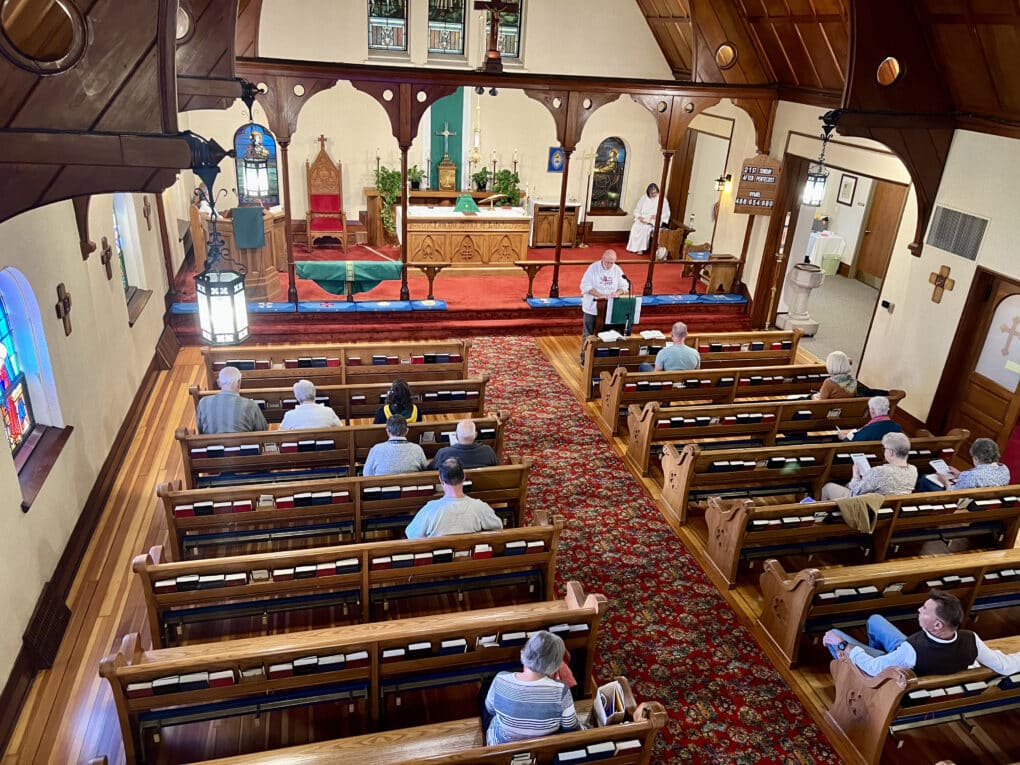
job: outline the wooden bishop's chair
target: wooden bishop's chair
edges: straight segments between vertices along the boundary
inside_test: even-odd
[[[306,170],[308,198],[306,212],[307,242],[309,249],[313,248],[315,240],[327,237],[335,238],[339,240],[343,253],[347,253],[347,223],[343,205],[342,182],[342,166],[340,162],[334,163],[325,148],[326,137],[319,135],[320,149],[311,165],[306,159]]]

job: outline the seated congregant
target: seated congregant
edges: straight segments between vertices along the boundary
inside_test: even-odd
[[[919,486],[919,491],[935,491],[1007,486],[1010,482],[1010,472],[1008,467],[1000,463],[1000,455],[998,446],[994,440],[987,438],[976,438],[970,447],[970,454],[974,467],[964,472],[950,466],[945,474],[941,472],[922,477]]]
[[[640,199],[635,207],[633,215],[633,221],[626,249],[634,253],[645,253],[650,246],[659,199],[659,189],[656,183],[650,183],[646,190],[646,194]],[[666,226],[670,219],[670,209],[668,201],[663,198],[660,226]]]
[[[654,366],[644,361],[639,367],[639,371],[677,371],[692,370],[700,368],[701,360],[699,352],[686,344],[688,333],[687,325],[683,322],[674,322],[671,331],[671,344],[664,347],[657,353]]]
[[[534,633],[521,651],[522,672],[501,672],[495,676],[485,697],[482,712],[483,727],[486,731],[486,744],[490,746],[579,729],[577,717],[570,691],[558,676],[564,659],[565,647],[561,638],[545,630],[541,630]]]
[[[840,630],[829,630],[823,637],[823,642],[835,659],[843,652],[855,666],[871,677],[890,667],[910,668],[918,676],[953,674],[965,670],[975,661],[1001,675],[1009,676],[1020,671],[1020,653],[1007,654],[990,648],[972,631],[960,629],[964,616],[963,606],[953,594],[933,589],[918,611],[918,622],[921,629],[908,637],[883,616],[873,614],[867,621],[868,645],[856,640]]]
[[[393,381],[390,389],[387,393],[385,403],[379,407],[375,415],[374,424],[385,424],[392,415],[400,415],[408,423],[414,423],[420,421],[420,413],[413,401],[412,391],[404,378],[398,378]]]
[[[495,452],[490,445],[476,443],[477,433],[477,428],[473,420],[468,419],[458,422],[456,430],[456,443],[439,449],[429,466],[434,469],[448,458],[457,458],[465,469],[495,466],[498,462]]]
[[[295,408],[285,413],[284,417],[279,430],[313,429],[335,427],[341,427],[343,423],[332,408],[316,402],[316,387],[311,381],[302,379],[296,382],[293,387],[294,394],[298,404]]]
[[[838,430],[838,436],[839,440],[864,441],[873,441],[882,439],[887,433],[902,432],[901,426],[890,418],[889,413],[891,406],[889,399],[884,396],[873,396],[868,402],[870,418],[868,422],[859,429],[846,431]]]
[[[218,379],[220,391],[214,395],[202,397],[197,406],[197,422],[199,434],[207,434],[259,431],[267,430],[268,426],[263,413],[256,402],[239,394],[242,374],[236,367],[226,366],[219,372]]]
[[[408,429],[406,420],[399,413],[389,417],[386,423],[388,440],[374,445],[367,456],[362,475],[371,476],[415,472],[426,470],[428,462],[423,450],[418,444],[409,442],[406,436]]]
[[[416,539],[503,529],[502,522],[489,505],[481,500],[466,496],[463,490],[464,468],[455,457],[442,462],[438,469],[444,497],[427,502],[418,512],[405,531],[407,538]]]
[[[917,483],[917,467],[907,462],[911,446],[909,437],[902,433],[888,433],[881,438],[886,464],[871,468],[863,475],[856,461],[853,465],[853,477],[847,487],[834,483],[826,483],[822,490],[822,500],[831,500],[871,493],[886,495],[899,495],[912,493]]]
[[[851,362],[847,355],[841,351],[833,351],[826,357],[826,367],[829,376],[824,380],[819,391],[812,397],[817,400],[857,397],[857,381],[851,370]]]

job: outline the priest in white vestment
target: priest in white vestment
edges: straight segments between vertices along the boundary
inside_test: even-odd
[[[657,184],[652,183],[646,188],[646,193],[638,202],[634,210],[634,219],[626,249],[630,252],[637,253],[645,253],[648,249],[651,241],[658,203],[659,191]],[[670,209],[668,200],[663,199],[663,203],[660,223],[661,227],[669,223],[670,216]]]

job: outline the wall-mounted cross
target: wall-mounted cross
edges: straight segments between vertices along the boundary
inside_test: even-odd
[[[1017,330],[1020,325],[1020,316],[1014,316],[1010,325],[1002,324],[999,330],[1007,335],[1005,344],[1001,351],[1002,356],[1008,356],[1011,344],[1013,340],[1020,337],[1020,331]]]
[[[938,272],[931,273],[929,277],[929,283],[934,286],[932,297],[932,301],[936,303],[940,303],[945,291],[952,291],[955,285],[955,280],[948,278],[951,270],[950,267],[943,265]]]
[[[103,236],[101,240],[102,249],[101,250],[100,261],[105,269],[107,279],[112,281],[113,273],[112,265],[113,251],[106,236]]]
[[[152,208],[147,195],[143,199],[143,215],[146,221],[147,228],[148,232],[152,230],[152,223],[151,219],[152,213]]]
[[[55,306],[57,318],[63,321],[65,336],[70,336],[72,329],[70,315],[72,303],[70,294],[66,289],[64,283],[59,283],[56,288],[58,300]]]
[[[449,131],[449,127],[448,122],[444,122],[444,131],[435,131],[435,135],[444,137],[444,155],[443,159],[445,160],[449,159],[449,137],[458,135],[456,132]]]

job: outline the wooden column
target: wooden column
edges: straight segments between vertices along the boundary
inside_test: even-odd
[[[288,301],[297,306],[298,298],[296,287],[296,270],[293,251],[294,246],[291,213],[292,209],[289,172],[288,151],[290,140],[278,140],[281,151],[281,155],[285,216],[284,220],[285,238],[287,251],[288,287]]]
[[[401,145],[401,203],[402,207],[401,226],[401,259],[402,265],[400,298],[403,302],[409,300],[408,277],[407,273],[408,253],[408,238],[409,198],[407,178],[407,156],[410,145]]]
[[[558,281],[561,258],[563,222],[565,215],[565,207],[571,154],[573,150],[564,148],[564,165],[561,182],[559,205],[556,228],[557,233],[554,260],[553,274],[549,298],[559,298],[559,285]]]
[[[663,153],[663,166],[659,188],[658,201],[654,223],[650,250],[651,254],[645,283],[643,291],[643,295],[647,296],[653,293],[653,275],[656,262],[656,251],[658,243],[658,235],[660,228],[662,210],[665,198],[664,191],[668,178],[671,161],[674,152],[666,149]]]
[[[175,287],[175,279],[176,275],[173,268],[171,247],[168,233],[166,212],[162,193],[155,194],[157,215],[157,222],[160,228],[161,247],[164,265],[168,282],[168,290],[165,297],[166,307],[177,301],[178,293]]]

